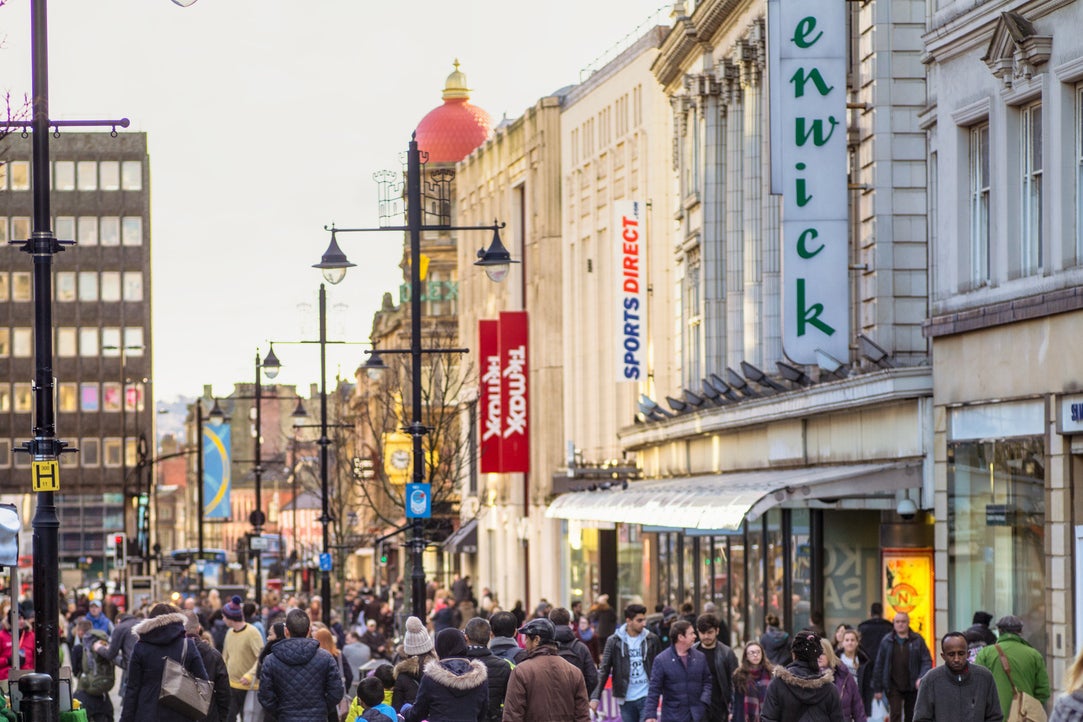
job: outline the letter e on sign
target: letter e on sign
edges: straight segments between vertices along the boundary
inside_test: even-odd
[[[32,486],[34,492],[46,492],[59,490],[59,475],[58,462],[55,460],[48,460],[44,461],[34,461],[32,464]]]

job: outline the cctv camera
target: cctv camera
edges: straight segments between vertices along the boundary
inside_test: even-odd
[[[896,510],[897,514],[904,520],[909,521],[914,519],[918,511],[916,504],[908,496],[898,502]]]

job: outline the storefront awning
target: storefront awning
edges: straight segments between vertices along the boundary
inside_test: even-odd
[[[477,519],[471,519],[465,523],[445,540],[443,544],[444,550],[449,553],[477,553]]]
[[[834,500],[846,497],[866,497],[921,486],[921,460],[903,462],[812,467],[765,471],[735,472],[714,475],[633,482],[624,490],[615,487],[607,490],[573,492],[559,496],[546,509],[546,517],[583,521],[604,521],[686,529],[738,530],[746,518],[755,520],[772,507],[811,499]]]

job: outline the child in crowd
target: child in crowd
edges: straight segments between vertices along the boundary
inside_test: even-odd
[[[383,684],[384,692],[383,704],[391,705],[395,682],[394,669],[392,665],[388,664],[383,664],[373,671],[372,676],[377,679]]]
[[[392,707],[384,701],[385,688],[382,682],[374,676],[363,679],[358,686],[358,696],[353,700],[345,718],[347,722],[402,722],[402,717],[398,715]]]

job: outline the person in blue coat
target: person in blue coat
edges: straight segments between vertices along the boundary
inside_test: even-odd
[[[703,653],[693,648],[696,639],[692,624],[685,620],[678,620],[671,625],[669,634],[674,643],[655,657],[651,673],[648,693],[644,710],[644,722],[656,722],[659,718],[664,722],[703,722],[712,698],[712,683],[707,660]],[[659,716],[658,707],[660,696],[662,701],[662,708]]]
[[[139,636],[129,662],[127,680],[123,695],[121,722],[188,722],[189,718],[161,705],[158,700],[167,656],[178,662],[182,661],[186,670],[200,679],[209,679],[200,653],[194,640],[187,640],[185,629],[186,618],[174,605],[159,602],[151,608],[147,619],[136,625],[133,632]]]

